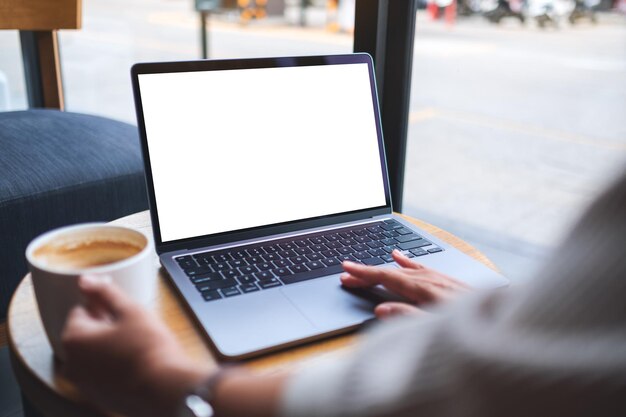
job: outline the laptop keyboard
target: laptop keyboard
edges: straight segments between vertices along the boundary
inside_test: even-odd
[[[176,261],[206,301],[211,301],[295,283],[320,277],[343,272],[341,264],[344,260],[370,265],[380,265],[392,262],[391,252],[396,248],[411,258],[433,254],[444,250],[394,220],[390,219],[384,221],[308,234],[217,251],[211,251],[176,257]]]

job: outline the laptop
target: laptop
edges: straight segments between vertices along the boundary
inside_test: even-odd
[[[242,359],[317,339],[351,331],[374,319],[374,305],[390,295],[379,289],[354,292],[340,286],[341,261],[348,260],[381,267],[397,268],[389,253],[397,248],[421,263],[462,280],[473,287],[492,288],[508,284],[507,279],[393,213],[390,195],[372,58],[366,54],[136,64],[131,70],[156,250],[176,289],[220,356],[225,359]]]

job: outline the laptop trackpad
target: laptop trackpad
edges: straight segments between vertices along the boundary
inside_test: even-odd
[[[374,318],[373,310],[376,304],[371,300],[351,294],[342,288],[338,274],[331,276],[284,287],[282,291],[298,310],[319,329],[325,331],[330,331],[360,324],[367,320]]]

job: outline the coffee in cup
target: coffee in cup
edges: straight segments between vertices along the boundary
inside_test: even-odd
[[[64,227],[44,234],[31,242],[26,251],[26,255],[31,273],[36,298],[41,318],[49,340],[57,357],[63,360],[63,352],[60,340],[67,316],[74,306],[84,303],[78,286],[78,279],[81,275],[88,274],[114,283],[135,300],[145,305],[149,304],[154,297],[156,286],[156,264],[152,240],[140,231],[124,227],[96,223]]]

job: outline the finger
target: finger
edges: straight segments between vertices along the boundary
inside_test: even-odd
[[[392,254],[393,259],[402,267],[413,269],[422,269],[423,267],[422,265],[415,262],[403,254],[399,250],[395,249],[396,250],[393,250],[391,256]]]
[[[393,268],[382,268],[360,265],[346,260],[342,265],[346,271],[352,276],[364,282],[364,285],[375,285],[380,284],[384,286],[389,290],[394,293],[413,300],[415,299],[414,286],[401,269]]]
[[[62,334],[62,341],[69,339],[73,339],[77,337],[82,337],[96,333],[100,331],[105,327],[105,323],[89,314],[85,307],[77,306],[72,309],[68,315]]]
[[[340,277],[341,282],[343,286],[355,288],[362,287],[368,287],[376,284],[372,284],[370,283],[369,282],[351,275],[347,273],[343,273]]]
[[[135,303],[123,292],[114,284],[100,280],[95,276],[80,276],[79,283],[80,290],[87,300],[88,307],[95,312],[101,313],[104,311],[114,318],[119,318],[130,312],[135,307]]]
[[[379,305],[375,309],[375,313],[378,319],[384,319],[396,316],[409,315],[414,315],[423,312],[418,308],[409,304],[397,302],[386,302]]]

